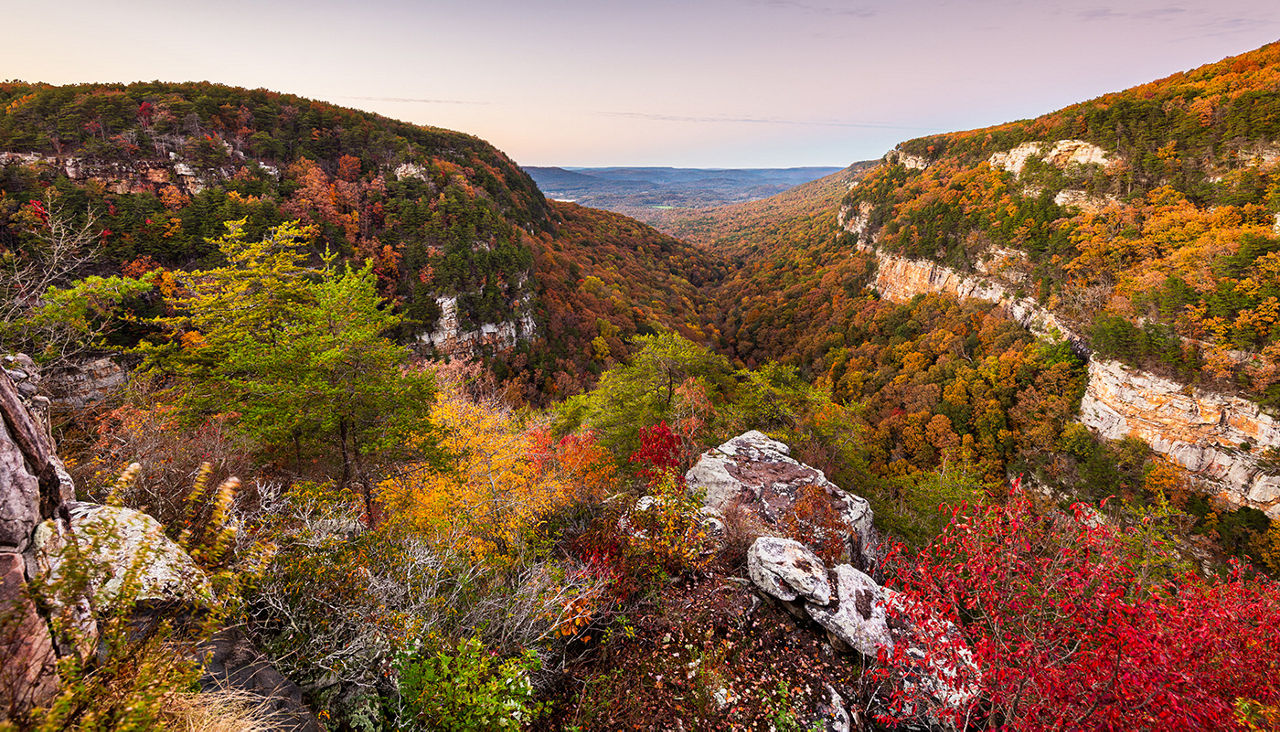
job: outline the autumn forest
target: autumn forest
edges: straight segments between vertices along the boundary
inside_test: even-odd
[[[517,162],[479,138],[278,92],[201,82],[57,85],[0,81],[0,559],[0,730],[443,730],[1280,729],[1280,44],[1276,44],[1024,121],[904,141],[886,154],[767,198],[729,205],[651,209],[653,227],[618,213],[548,199]]]

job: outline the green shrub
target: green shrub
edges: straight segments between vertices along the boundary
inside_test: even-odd
[[[442,730],[497,730],[521,728],[539,714],[540,705],[533,701],[534,690],[528,674],[541,668],[541,662],[535,652],[529,650],[518,656],[501,661],[476,638],[460,642],[454,655],[444,651],[407,661],[399,670],[399,691],[409,716],[427,728]]]

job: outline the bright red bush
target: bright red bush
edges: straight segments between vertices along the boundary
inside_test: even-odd
[[[666,474],[679,471],[682,440],[680,436],[672,432],[664,420],[657,424],[640,430],[640,447],[628,457],[630,462],[640,466],[639,473],[651,487]],[[683,488],[683,475],[677,475],[677,481]]]
[[[1270,579],[1249,575],[1240,566],[1226,579],[1208,579],[1193,573],[1165,576],[1157,570],[1172,548],[1146,544],[1141,562],[1130,553],[1126,529],[1113,526],[1090,507],[1076,504],[1073,515],[1036,513],[1026,496],[1015,491],[1005,505],[959,506],[942,536],[915,556],[896,555],[890,559],[890,585],[910,599],[896,610],[904,621],[917,626],[939,616],[956,624],[983,675],[984,698],[980,709],[939,710],[937,700],[921,698],[923,685],[898,684],[886,722],[899,721],[924,705],[938,714],[973,719],[975,711],[992,726],[1025,729],[1238,729],[1235,712],[1238,700],[1254,700],[1270,707],[1280,703],[1280,586]],[[902,679],[920,666],[899,647],[882,657],[881,678]],[[930,653],[947,653],[946,643]]]

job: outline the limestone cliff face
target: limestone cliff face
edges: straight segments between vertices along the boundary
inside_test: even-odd
[[[885,161],[891,164],[896,163],[900,164],[909,169],[918,170],[922,170],[928,168],[929,162],[926,158],[916,155],[910,154],[896,148],[885,155]]]
[[[1141,438],[1160,454],[1199,476],[1204,484],[1230,504],[1260,508],[1274,518],[1280,518],[1280,476],[1269,474],[1260,466],[1258,455],[1267,448],[1280,448],[1280,422],[1249,400],[1190,387],[1116,362],[1089,357],[1089,380],[1081,406],[1080,421],[1107,439]],[[1081,354],[1088,355],[1088,344],[1055,316],[1030,298],[1016,298],[1002,283],[976,275],[966,275],[928,260],[917,260],[875,251],[878,265],[874,288],[886,299],[902,302],[922,293],[948,294],[962,300],[975,299],[995,303],[1017,322],[1036,334],[1065,336]]]
[[[1072,165],[1107,165],[1112,161],[1104,149],[1083,140],[1063,139],[1051,144],[1044,142],[1030,142],[1021,144],[1006,152],[999,152],[992,155],[989,160],[989,165],[1020,175],[1027,162],[1032,159],[1041,159],[1054,166],[1065,169]]]
[[[0,166],[15,164],[52,168],[63,173],[70,179],[78,183],[95,182],[115,194],[156,192],[170,184],[188,195],[197,194],[219,181],[230,179],[235,173],[235,168],[198,168],[182,158],[177,152],[169,151],[168,158],[142,159],[128,163],[113,163],[72,156],[55,156],[31,153],[0,152]],[[261,163],[256,164],[269,175],[278,178],[280,174],[275,167]],[[224,143],[230,157],[242,161],[247,160],[243,154],[233,150]]]
[[[997,304],[1010,317],[1037,335],[1065,337],[1081,355],[1089,358],[1089,380],[1081,406],[1080,421],[1106,439],[1120,439],[1131,436],[1144,440],[1158,453],[1195,474],[1203,486],[1231,505],[1259,508],[1280,519],[1280,475],[1269,474],[1258,458],[1266,448],[1280,448],[1280,421],[1246,399],[1195,388],[1111,361],[1091,357],[1087,342],[1058,317],[1031,298],[1016,296],[1017,253],[994,251],[978,266],[979,272],[964,273],[929,260],[915,259],[885,252],[861,240],[874,240],[874,232],[868,231],[869,206],[840,212],[843,228],[859,236],[858,249],[876,256],[877,268],[874,287],[884,299],[905,303],[917,294],[946,294],[961,300],[976,299]]]
[[[1280,446],[1280,422],[1250,401],[1190,387],[1111,361],[1095,359],[1090,361],[1088,387],[1081,404],[1080,421],[1110,440],[1132,436],[1142,438],[1157,452],[1220,487],[1219,496],[1233,504],[1261,508],[1274,518],[1280,518],[1280,475],[1269,474],[1260,466],[1258,456],[1265,448]]]
[[[481,347],[488,346],[500,349],[512,348],[522,341],[530,339],[536,334],[536,324],[531,316],[529,297],[517,309],[512,319],[494,323],[482,323],[473,329],[463,329],[458,310],[458,298],[454,296],[442,296],[435,299],[441,312],[434,330],[419,334],[418,342],[430,347],[438,354],[452,357],[474,355]]]
[[[1035,334],[1041,336],[1067,339],[1078,350],[1083,352],[1085,348],[1083,339],[1051,312],[1040,306],[1033,298],[1019,297],[1004,283],[986,276],[966,274],[929,260],[915,259],[884,252],[873,247],[859,244],[859,249],[874,254],[878,260],[874,287],[881,297],[896,302],[906,302],[918,294],[944,294],[953,296],[962,301],[974,299],[997,304],[1014,320]],[[991,271],[1000,266],[998,256],[985,261],[984,266]]]

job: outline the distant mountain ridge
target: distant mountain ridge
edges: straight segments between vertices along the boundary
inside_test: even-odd
[[[839,171],[840,167],[751,168],[736,169],[718,168],[632,167],[552,167],[528,166],[524,169],[548,197],[626,214],[649,224],[659,220],[661,211],[673,208],[702,208],[756,200],[774,195]]]

